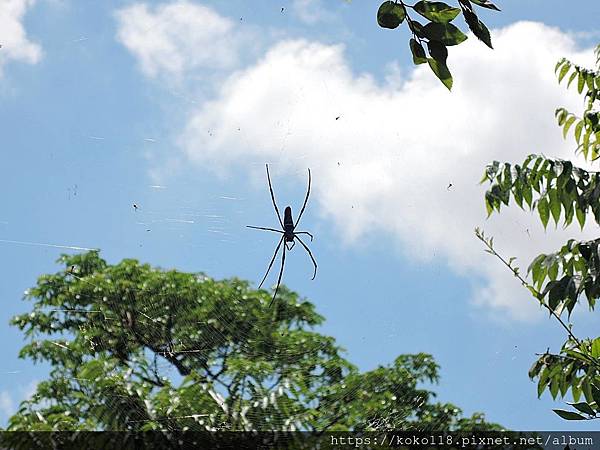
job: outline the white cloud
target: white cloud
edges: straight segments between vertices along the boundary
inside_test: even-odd
[[[27,400],[33,397],[33,396],[37,391],[37,387],[39,383],[39,381],[35,379],[34,380],[30,380],[28,384],[21,387],[21,391],[25,400]]]
[[[194,70],[209,69],[229,69],[236,65],[238,61],[240,46],[244,44],[242,37],[235,29],[235,23],[230,19],[221,16],[208,7],[183,0],[158,6],[152,8],[143,3],[137,3],[117,11],[118,29],[118,40],[136,57],[143,72],[150,77],[165,76],[178,79]]]
[[[485,164],[493,160],[519,162],[533,152],[573,159],[572,144],[563,141],[552,112],[560,104],[576,110],[581,107],[581,97],[558,86],[553,71],[556,60],[564,55],[591,64],[591,51],[579,52],[569,35],[537,23],[522,22],[493,32],[495,48],[492,52],[473,38],[450,51],[450,62],[456,82],[452,93],[447,92],[425,66],[418,67],[404,81],[394,74],[381,84],[369,75],[355,75],[345,58],[343,46],[333,46],[302,40],[279,42],[253,65],[228,77],[212,101],[204,103],[191,117],[179,142],[190,160],[200,163],[209,162],[217,171],[238,163],[257,168],[248,162],[274,162],[280,175],[285,171],[296,173],[303,184],[306,165],[313,171],[315,196],[324,216],[332,220],[349,243],[363,235],[375,235],[383,231],[395,239],[399,247],[410,256],[422,261],[443,258],[452,270],[474,281],[473,302],[522,320],[539,314],[533,300],[500,263],[482,251],[482,246],[473,235],[475,225],[496,236],[496,245],[506,256],[517,256],[524,268],[537,252],[554,250],[569,237],[579,237],[576,229],[545,233],[533,215],[511,208],[486,222],[483,201],[484,187],[478,185]]]
[[[0,411],[4,416],[8,417],[15,413],[16,408],[9,392],[4,390],[5,391],[0,391]]]
[[[0,393],[0,413],[6,417],[12,416],[17,410],[17,403],[13,398],[10,391],[6,390],[2,390]],[[37,390],[38,380],[31,380],[28,384],[24,385],[20,385],[18,389],[19,393],[20,401],[28,400],[34,395]]]
[[[41,59],[42,53],[41,47],[37,44],[29,40],[23,25],[23,20],[27,10],[33,7],[35,0],[0,0],[0,44],[3,46],[0,49],[0,75],[5,64],[12,60],[35,64]]]
[[[310,25],[313,25],[319,22],[330,20],[333,17],[331,13],[326,10],[322,4],[322,0],[294,0],[292,4],[292,10],[297,17],[302,21]]]

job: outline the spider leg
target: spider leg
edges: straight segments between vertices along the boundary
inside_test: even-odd
[[[264,227],[250,226],[246,226],[246,227],[254,229],[269,231],[275,232],[283,234],[284,233],[283,231],[271,228]]]
[[[276,297],[280,284],[284,268],[285,259],[286,251],[286,246],[284,245],[281,265],[280,272],[278,278],[277,283],[273,297],[269,305],[269,309],[271,307]]]
[[[313,235],[309,232],[303,231],[299,231],[301,232],[294,232],[295,235],[304,234],[308,235],[310,238],[312,243],[313,237]]]
[[[266,272],[263,278],[258,287],[259,289],[261,288],[269,273],[271,269],[278,252],[284,239],[283,235],[277,246],[273,256],[270,262]]]
[[[266,164],[266,168],[267,174],[270,193],[272,200],[273,205],[277,215],[279,221],[282,228],[284,228],[280,213],[276,204],[276,203],[272,186],[269,171],[268,164]]]
[[[292,250],[295,245],[295,241],[292,241],[292,243],[290,247],[287,247],[287,243],[286,242],[286,246],[288,250]]]
[[[308,171],[308,187],[306,196],[302,207],[295,223],[294,228],[297,226],[304,211],[308,201],[310,193],[311,183],[311,173],[309,168]]]
[[[296,237],[300,243],[305,249],[308,253],[311,259],[314,266],[314,273],[312,279],[313,280],[315,279],[317,271],[317,264],[310,250],[306,244],[299,238],[301,237],[296,236]]]

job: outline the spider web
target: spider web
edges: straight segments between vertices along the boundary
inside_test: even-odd
[[[163,423],[167,429],[186,429],[202,431],[212,431],[231,428],[228,423],[215,420],[214,414],[207,414],[202,410],[182,416],[173,415],[155,416],[151,419],[147,419],[147,415],[153,415],[147,410],[140,410],[137,418],[127,421],[132,424],[137,424],[147,422]],[[182,342],[162,342],[165,350],[154,352],[155,367],[161,378],[165,378],[174,381],[182,378],[173,364],[166,360],[165,356],[189,354],[198,354],[202,352],[202,341],[212,342],[222,340],[224,335],[215,328],[207,328],[208,332],[207,336],[200,337],[199,342],[190,343]],[[252,417],[254,408],[263,408],[275,403],[276,396],[281,396],[284,390],[280,388],[263,398],[261,402],[255,400],[252,404],[242,423],[245,429],[252,429]],[[147,309],[151,311],[161,304],[160,299],[166,295],[172,296],[172,293],[164,294],[139,289],[127,292],[128,300],[133,301],[133,297],[145,293],[150,294],[151,301]],[[224,395],[219,386],[209,387],[205,385],[203,388],[220,408],[227,414]],[[247,356],[260,358],[269,355],[268,350],[262,351],[256,346],[242,343],[241,349]],[[223,325],[225,329],[231,329],[236,326],[224,314],[208,319]],[[92,318],[88,321],[120,320],[116,317],[106,317],[101,312],[90,311]],[[146,328],[152,330],[152,324],[158,320],[142,311],[136,311],[143,317],[147,319]],[[287,428],[294,431],[293,420],[288,423],[281,423],[273,424],[275,428]],[[283,356],[291,361],[301,355],[287,349]],[[175,428],[171,422],[183,419],[189,419],[182,428]],[[188,325],[196,323],[179,316],[177,320],[182,325]],[[242,340],[250,338],[250,332],[242,332]],[[95,379],[77,379],[81,381],[94,383]],[[107,298],[106,294],[99,291],[98,296],[103,296],[103,301]],[[101,314],[102,318],[94,318],[94,314]],[[161,335],[162,331],[154,331],[157,336]],[[62,310],[66,315],[70,312]]]
[[[98,340],[93,331],[105,330],[111,323],[120,326],[134,315],[146,341],[154,343],[152,350],[146,347],[143,354],[150,361],[157,380],[163,380],[173,386],[173,397],[177,398],[176,390],[186,378],[173,363],[175,358],[203,356],[204,349],[211,348],[211,343],[220,342],[248,360],[271,361],[276,354],[279,364],[292,363],[303,358],[318,357],[328,349],[326,344],[308,351],[301,346],[274,345],[271,336],[256,332],[259,325],[250,323],[250,329],[236,329],[240,324],[233,321],[230,315],[215,308],[207,321],[219,326],[200,326],[195,317],[180,315],[171,316],[177,327],[201,328],[201,334],[174,341],[164,340],[165,316],[165,303],[180,305],[191,300],[189,296],[178,292],[175,285],[139,287],[138,280],[132,279],[132,285],[125,289],[116,286],[111,289],[111,281],[105,273],[100,282],[95,274],[82,274],[82,267],[71,266],[64,269],[66,279],[79,283],[79,289],[68,294],[78,300],[87,295],[86,304],[107,305],[106,309],[74,309],[66,307],[45,308],[38,311],[65,320],[78,318],[83,320],[77,334],[87,338],[91,352],[85,360],[90,361],[104,349],[114,354],[116,349],[111,347],[111,343]],[[227,403],[227,389],[217,381],[197,381],[203,395],[198,407],[193,404],[186,405],[186,414],[157,412],[150,402],[139,401],[132,405],[128,402],[135,393],[120,394],[99,386],[97,377],[76,376],[64,378],[75,389],[86,390],[89,386],[92,391],[100,392],[99,407],[110,403],[127,409],[127,420],[124,426],[133,429],[151,429],[209,431],[230,430],[270,430],[293,431],[307,429],[303,424],[307,416],[304,411],[284,417],[277,413],[281,403],[286,401],[295,385],[290,378],[269,379],[264,384],[273,386],[258,393],[242,392],[238,407]],[[396,401],[402,403],[407,393],[399,387],[389,395],[390,401],[365,423],[358,425],[368,429],[390,428],[401,413],[395,406]],[[283,284],[272,308],[268,308],[274,287],[260,299],[262,309],[276,314],[279,302],[290,292]],[[329,400],[342,403],[345,399],[358,396],[363,387],[357,385],[353,387],[343,387],[338,394],[332,394]],[[69,352],[70,341],[76,336],[67,334],[46,337],[53,346]],[[283,336],[311,327],[284,326],[278,322],[279,329],[272,331]],[[122,377],[124,382],[135,377],[121,368],[105,375],[111,377]],[[247,299],[241,294],[236,298],[224,300],[243,304]],[[195,280],[199,283],[210,282],[211,278],[198,274]],[[218,371],[220,361],[216,360],[208,369]],[[237,336],[236,345],[228,341],[234,331]],[[303,406],[319,407],[314,399]],[[338,418],[332,411],[330,420],[333,425]],[[141,305],[141,309],[131,310],[128,305]],[[212,407],[206,409],[206,399],[212,402]],[[181,408],[175,399],[173,411]],[[298,297],[296,306],[301,307],[302,299]],[[151,389],[150,398],[160,389]],[[120,406],[120,398],[127,404]],[[135,357],[129,362],[135,366]],[[265,423],[265,414],[271,417]],[[81,287],[88,288],[83,294]],[[203,299],[195,299],[199,304]]]
[[[155,372],[161,380],[169,380],[177,389],[177,381],[184,379],[168,357],[203,353],[203,342],[223,341],[225,334],[237,326],[223,313],[208,320],[222,325],[223,332],[211,327],[203,328],[206,335],[185,341],[173,342],[163,341],[159,347],[163,350],[145,351],[153,359]],[[248,395],[240,400],[245,405],[236,411],[228,411],[226,393],[218,383],[201,384],[202,389],[226,415],[236,419],[237,429],[248,431],[256,429],[255,418],[262,417],[268,408],[278,408],[278,402],[289,394],[290,380],[284,379],[259,397]],[[153,423],[153,428],[167,430],[219,431],[232,429],[234,425],[201,408],[184,415],[170,414],[158,414],[150,408],[142,408],[140,403],[138,410],[128,411],[129,418],[126,424],[137,430],[145,423]],[[153,289],[133,289],[125,291],[122,306],[135,303],[135,297],[143,296],[146,303],[145,309],[136,311],[139,323],[143,323],[144,333],[158,337],[162,336],[164,319],[152,316],[163,306],[162,300],[167,296],[172,298],[174,292],[160,293]],[[276,351],[280,362],[291,362],[306,356],[305,352],[279,346],[271,348],[268,341],[250,343],[256,336],[252,329],[239,334],[241,344],[236,351],[245,353],[243,357],[269,360]],[[85,314],[87,323],[79,328],[83,334],[92,329],[101,329],[109,321],[122,321],[114,309],[108,314],[99,310],[47,309],[42,312],[61,314],[66,318],[75,314]],[[378,429],[390,427],[398,413],[393,401],[383,409],[384,413],[373,417],[362,426],[369,429]],[[70,276],[91,286],[97,293],[94,301],[108,302],[116,294],[123,295],[123,290],[106,291],[105,287],[77,275],[79,269],[74,266],[66,270]],[[277,418],[275,414],[275,420],[270,422],[270,429],[286,431],[307,430],[301,425],[302,417]],[[89,383],[97,389],[97,378],[67,377],[68,381],[84,387]],[[362,387],[358,386],[340,393],[338,401],[354,396]],[[50,342],[69,352],[69,341],[53,337]],[[196,325],[194,320],[180,316],[176,318],[179,326]],[[106,347],[105,343],[89,340],[90,349]],[[393,393],[392,399],[401,401],[404,393],[399,389]],[[103,390],[103,397],[129,397]],[[316,356],[324,350],[324,346],[311,351]],[[114,376],[131,376],[121,371],[117,371]],[[269,297],[265,297],[262,305],[266,310]],[[210,279],[199,277],[197,282],[201,283]],[[281,335],[295,331],[281,329]],[[182,297],[179,301],[188,301]]]

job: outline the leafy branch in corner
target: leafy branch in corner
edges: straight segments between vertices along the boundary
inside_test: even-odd
[[[485,251],[499,259],[532,294],[539,302],[555,318],[568,334],[568,340],[563,344],[560,354],[551,354],[548,349],[532,366],[528,373],[531,379],[538,378],[538,398],[547,387],[554,399],[559,394],[564,397],[570,388],[575,402],[566,402],[579,412],[555,409],[555,413],[565,420],[591,420],[600,418],[600,338],[583,340],[576,337],[571,328],[560,316],[565,306],[570,313],[577,298],[578,287],[570,278],[568,283],[555,280],[559,264],[554,265],[552,258],[562,258],[561,267],[569,267],[568,259],[564,259],[564,255],[541,255],[528,267],[528,274],[531,273],[537,286],[528,282],[520,273],[518,267],[513,264],[515,258],[511,257],[507,260],[494,249],[492,237],[486,237],[483,231],[476,227],[475,232],[476,236],[486,247]],[[550,277],[555,279],[547,284],[541,292],[540,287],[549,270],[540,267],[550,256]],[[575,299],[570,303],[562,298],[571,285],[577,289],[567,297]],[[563,249],[565,253],[576,248],[572,239]],[[587,401],[579,401],[582,393]],[[578,244],[588,246],[589,242]],[[575,264],[571,258],[571,267]],[[548,303],[544,300],[548,294]]]
[[[458,0],[458,7],[454,7],[442,2],[422,0],[410,5],[401,0],[389,1],[382,2],[377,13],[377,22],[383,28],[394,29],[400,26],[405,20],[412,35],[409,44],[415,65],[428,63],[431,69],[444,85],[450,90],[453,84],[453,79],[447,65],[448,51],[447,47],[460,44],[466,40],[467,36],[451,22],[461,13],[468,27],[478,39],[485,43],[489,48],[493,48],[489,30],[476,14],[473,4],[483,8],[500,11],[498,7],[488,0]],[[414,19],[409,13],[409,9],[428,20],[425,25]]]

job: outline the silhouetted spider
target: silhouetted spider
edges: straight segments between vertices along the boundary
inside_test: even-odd
[[[284,243],[280,272],[278,278],[276,288],[272,299],[269,305],[269,308],[275,299],[278,291],[284,268],[286,249],[291,251],[295,244],[295,239],[297,239],[307,252],[311,259],[314,266],[314,273],[312,279],[316,278],[317,268],[317,264],[308,246],[302,241],[298,235],[305,234],[309,236],[312,242],[314,236],[310,233],[305,231],[295,231],[305,209],[310,194],[311,180],[311,174],[308,168],[308,187],[306,196],[298,217],[295,223],[292,218],[292,211],[290,206],[286,207],[284,213],[284,220],[282,221],[275,199],[271,183],[268,165],[266,163],[266,168],[269,187],[271,197],[275,211],[282,229],[278,230],[273,228],[250,226],[246,226],[250,228],[274,232],[283,234],[278,244],[264,276],[258,287],[261,288],[269,273],[276,258],[282,243]],[[290,248],[286,245],[291,242]]]

